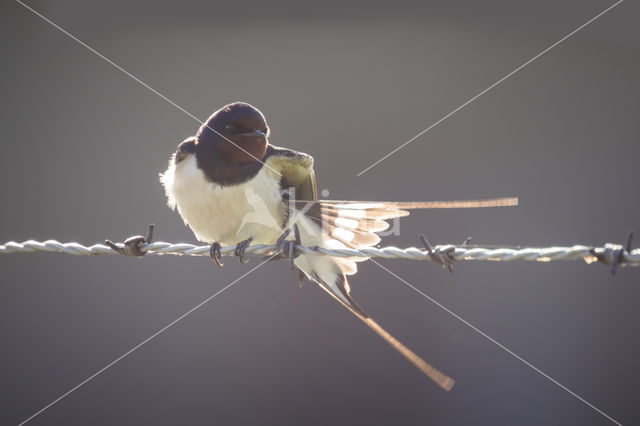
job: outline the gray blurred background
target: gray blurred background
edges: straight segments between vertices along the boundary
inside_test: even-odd
[[[272,142],[314,155],[319,189],[329,189],[333,199],[430,200],[520,196],[518,208],[418,212],[402,221],[401,234],[383,242],[403,247],[417,244],[422,231],[435,243],[458,243],[470,235],[477,244],[565,245],[621,242],[629,229],[640,231],[639,169],[640,43],[638,5],[627,1],[364,175],[355,174],[611,5],[605,1],[474,2],[469,0],[413,3],[271,2],[103,2],[77,1],[28,1],[30,5],[201,119],[228,102],[243,99],[264,111],[272,130]],[[350,283],[355,297],[387,330],[458,382],[452,392],[444,393],[331,298],[308,281],[301,290],[286,263],[272,261],[31,421],[33,425],[376,424],[525,424],[611,424],[601,415],[368,261]],[[0,240],[53,239],[91,243],[143,233],[149,221],[157,224],[157,240],[195,243],[193,235],[167,206],[158,178],[178,142],[197,131],[199,124],[18,4],[4,1],[0,9],[1,99]],[[0,256],[0,424],[17,424],[257,264],[241,265],[230,257],[222,270],[205,258],[104,256],[82,257],[43,253]],[[432,263],[381,261],[388,268],[480,328],[623,424],[640,423],[639,269],[623,269],[613,278],[607,267],[576,262],[459,263],[451,276]]]

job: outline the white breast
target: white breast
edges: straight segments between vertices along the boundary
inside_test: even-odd
[[[253,244],[273,244],[282,233],[285,216],[285,209],[279,184],[279,177],[267,167],[263,167],[257,175],[244,184],[223,186],[207,181],[202,170],[197,167],[195,155],[190,155],[176,165],[172,162],[161,178],[171,208],[176,208],[186,224],[190,227],[199,240],[210,243],[217,242],[223,245],[232,245],[251,237],[255,238]]]

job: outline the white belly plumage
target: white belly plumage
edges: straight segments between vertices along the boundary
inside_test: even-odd
[[[262,168],[258,174],[243,185],[222,186],[207,181],[202,170],[197,167],[195,155],[190,155],[176,165],[172,161],[168,169],[161,177],[168,199],[168,203],[171,208],[177,208],[185,223],[189,226],[200,241],[211,243],[217,242],[224,246],[235,244],[253,236],[253,244],[273,244],[282,233],[286,210],[282,198],[279,180],[273,171],[266,167]]]
[[[291,223],[285,223],[286,206],[282,201],[282,193],[279,183],[279,176],[273,171],[273,167],[263,167],[257,175],[242,185],[222,186],[207,181],[202,170],[197,167],[195,156],[190,155],[175,166],[172,160],[167,171],[160,176],[168,198],[168,204],[172,209],[177,208],[185,223],[189,226],[200,241],[211,243],[216,242],[224,246],[234,245],[249,238],[253,238],[252,244],[274,244],[278,238]],[[358,261],[363,259],[332,258],[317,254],[304,254],[295,258],[295,264],[310,277],[321,280],[331,287],[336,285],[336,278],[342,274],[354,274],[357,270],[354,260]],[[347,248],[344,244],[323,231],[319,224],[302,214],[294,214],[292,219],[299,227],[303,245],[312,246],[317,245],[332,249]],[[291,233],[286,239],[294,239]]]

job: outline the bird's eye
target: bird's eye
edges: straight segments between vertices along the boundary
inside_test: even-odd
[[[233,124],[226,124],[225,127],[227,130],[231,130],[235,129],[235,125]]]

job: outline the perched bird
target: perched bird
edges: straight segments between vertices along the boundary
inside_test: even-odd
[[[235,253],[242,263],[244,251],[250,243],[270,245],[292,240],[295,234],[288,231],[295,227],[302,245],[330,248],[359,248],[373,246],[381,240],[376,233],[388,228],[387,219],[409,215],[407,209],[445,207],[485,207],[515,204],[513,199],[503,199],[462,202],[363,202],[317,200],[312,156],[272,145],[268,141],[270,130],[262,113],[248,103],[234,102],[216,111],[200,128],[195,137],[188,138],[180,144],[170,160],[168,169],[160,177],[171,208],[176,209],[198,240],[211,244],[211,257],[221,267],[220,246],[236,245]],[[351,297],[347,276],[357,273],[356,263],[367,258],[340,258],[319,254],[302,253],[293,262],[303,274],[326,291],[441,387],[449,391],[455,382],[430,365],[380,327]]]

